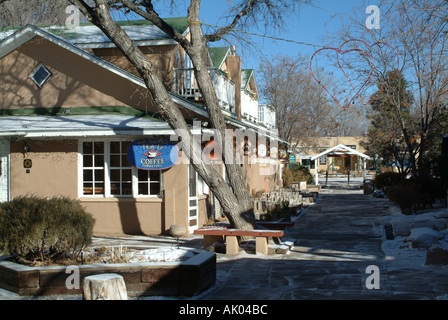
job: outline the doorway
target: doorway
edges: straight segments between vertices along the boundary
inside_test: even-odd
[[[188,195],[189,193],[188,202],[188,228],[190,233],[191,233],[198,228],[198,182],[197,184],[198,179],[198,175],[191,163],[188,167],[189,182]]]

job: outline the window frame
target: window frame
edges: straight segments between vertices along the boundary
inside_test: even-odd
[[[98,199],[117,198],[159,198],[160,193],[163,191],[163,170],[160,170],[160,192],[157,194],[139,195],[138,186],[139,183],[138,176],[139,169],[133,166],[129,167],[124,167],[122,162],[120,167],[111,166],[111,142],[131,142],[135,141],[134,139],[130,140],[122,139],[106,139],[84,138],[78,140],[78,198],[94,198]],[[84,194],[84,161],[83,146],[84,142],[102,142],[104,146],[104,194]],[[111,189],[111,168],[114,170],[118,168],[120,169],[120,182],[123,183],[121,170],[127,168],[131,168],[131,186],[132,190],[131,194],[112,194]],[[148,173],[148,186],[151,182],[150,177]],[[127,152],[123,153],[123,150],[121,150],[121,156],[126,155]],[[120,144],[120,150],[122,148],[122,144]],[[151,192],[149,188],[147,192]],[[116,156],[116,153],[112,154]]]
[[[258,105],[258,122],[264,123],[265,121],[265,107],[262,105]]]
[[[43,63],[39,63],[39,64],[32,72],[29,76],[29,77],[36,85],[40,90],[52,77],[52,73]],[[37,82],[35,78],[34,77],[36,73],[41,69],[39,68],[43,68],[49,75],[41,82]]]

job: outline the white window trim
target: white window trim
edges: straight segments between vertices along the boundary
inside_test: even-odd
[[[132,195],[112,195],[110,185],[110,142],[117,141],[125,141],[122,139],[102,139],[84,138],[78,140],[78,198],[100,199],[115,198],[158,198],[158,195],[138,195],[138,170],[135,166],[131,166],[132,170]],[[83,142],[91,142],[89,141],[100,142],[104,142],[104,156],[105,160],[104,167],[104,194],[94,195],[85,195],[83,188],[84,183],[83,176],[83,172],[84,168],[83,163]],[[163,172],[160,172],[160,192],[164,191],[163,190]]]
[[[44,64],[40,63],[39,64],[33,71],[30,75],[29,77],[36,85],[40,90],[48,81],[49,81],[52,76],[52,72],[48,70],[48,69]],[[38,83],[34,77],[34,76],[40,68],[42,68],[49,74],[43,82],[39,83]]]

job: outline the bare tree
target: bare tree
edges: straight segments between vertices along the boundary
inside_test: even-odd
[[[65,0],[0,0],[0,27],[21,27],[27,24],[42,25],[62,25],[67,17],[66,12],[66,7],[71,4]]]
[[[274,25],[281,26],[282,21],[278,18],[285,14],[290,14],[298,9],[298,5],[309,1],[266,1],[228,1],[231,17],[226,27],[218,30],[214,33],[204,36],[199,17],[200,0],[191,0],[188,6],[187,16],[190,26],[190,39],[184,36],[163,21],[155,8],[153,1],[146,0],[142,1],[130,0],[95,0],[91,3],[83,0],[68,0],[72,4],[77,6],[88,20],[102,30],[105,35],[122,51],[124,55],[136,69],[144,81],[160,113],[171,127],[181,138],[183,142],[195,141],[191,132],[177,105],[171,99],[162,81],[157,75],[157,71],[151,62],[130,39],[126,33],[113,19],[110,13],[114,10],[122,10],[126,13],[131,12],[151,22],[177,42],[191,59],[195,73],[197,82],[202,94],[209,116],[209,123],[221,133],[221,139],[217,139],[223,151],[223,159],[230,184],[229,186],[213,165],[204,162],[200,148],[185,148],[185,152],[194,168],[207,184],[220,203],[232,226],[237,228],[252,229],[256,227],[251,200],[243,176],[241,166],[237,164],[232,140],[224,138],[226,127],[221,109],[208,72],[206,62],[202,57],[202,53],[208,41],[216,41],[221,39],[231,32],[239,24],[244,25],[261,14],[268,14],[263,21],[271,21]],[[171,5],[179,5],[178,1],[172,1]]]
[[[347,110],[342,110],[313,78],[309,71],[310,57],[299,54],[295,56],[291,56],[280,54],[271,58],[263,60],[260,64],[260,69],[263,75],[261,83],[262,91],[267,102],[275,108],[277,116],[277,126],[279,130],[279,137],[291,143],[293,147],[300,146],[310,146],[317,141],[309,138],[328,136],[357,136],[366,131],[366,123],[363,109],[358,105],[353,105]],[[320,66],[316,72],[321,80],[332,91],[337,91],[338,84],[333,76]]]
[[[276,111],[276,115],[277,127],[279,131],[279,137],[291,143],[299,143],[313,131],[316,123],[322,121],[322,116],[326,114],[324,110],[326,99],[320,90],[317,83],[315,83],[307,69],[309,58],[301,55],[291,56],[281,54],[264,60],[259,65],[262,76],[261,86],[263,95],[266,100]]]
[[[370,86],[366,86],[363,96],[370,96],[369,90],[375,88],[379,81],[385,84],[381,91],[386,91],[394,104],[402,139],[409,153],[410,162],[414,164],[413,175],[423,174],[427,165],[423,164],[427,153],[434,143],[439,143],[436,137],[440,136],[441,131],[439,118],[444,114],[443,110],[447,100],[447,73],[448,61],[447,48],[448,42],[447,25],[448,1],[443,0],[397,1],[384,0],[380,2],[381,14],[381,26],[379,30],[368,30],[365,25],[366,14],[365,13],[366,4],[356,7],[350,18],[337,34],[329,38],[335,46],[339,43],[352,39],[361,40],[352,44],[357,48],[361,48],[371,56],[374,64],[374,72]],[[415,99],[410,111],[414,119],[410,122],[404,121],[400,114],[402,105],[392,87],[387,85],[391,75],[396,72],[402,73],[409,83],[409,88]],[[343,65],[352,66],[359,71],[354,61],[344,61]],[[417,137],[410,133],[415,129]],[[400,63],[398,65],[396,54],[398,54]],[[419,126],[411,129],[410,124]],[[390,45],[394,50],[384,44]]]

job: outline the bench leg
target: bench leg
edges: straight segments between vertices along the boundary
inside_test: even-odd
[[[233,255],[235,255],[239,253],[239,246],[238,241],[236,236],[226,236],[226,254]]]
[[[204,235],[203,242],[203,247],[205,248],[211,245],[215,242],[219,242],[223,243],[224,242],[224,238],[223,236],[211,235]]]
[[[268,253],[268,238],[266,237],[256,237],[256,253],[263,253],[261,254],[267,255]]]

